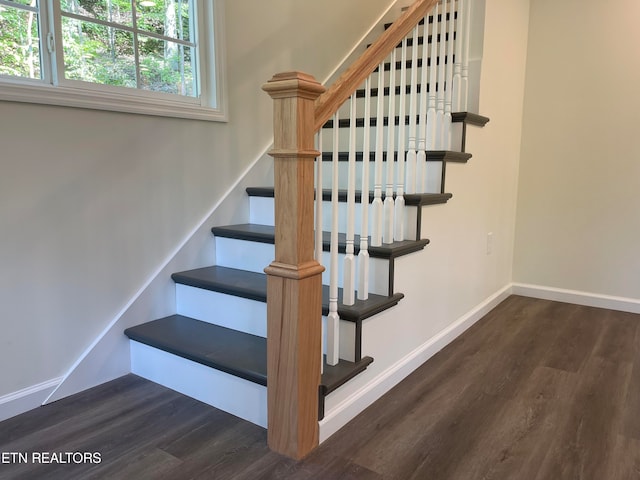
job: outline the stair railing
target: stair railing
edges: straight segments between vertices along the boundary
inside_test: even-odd
[[[468,26],[469,0],[416,0],[327,91],[307,73],[291,72],[276,75],[263,87],[274,99],[274,149],[270,152],[275,162],[275,211],[276,251],[274,262],[265,270],[268,278],[268,440],[270,448],[289,457],[301,458],[318,444],[317,405],[321,366],[322,259],[325,241],[321,232],[325,213],[331,211],[329,242],[328,311],[326,334],[326,363],[333,366],[339,362],[338,211],[340,178],[341,146],[346,142],[346,226],[341,304],[348,305],[368,298],[370,285],[376,283],[369,278],[369,248],[405,239],[404,194],[426,193],[432,187],[426,166],[430,150],[449,149],[452,108],[464,109],[467,95],[463,90],[468,83],[468,48],[462,28]],[[360,215],[356,217],[357,152],[362,152]],[[322,173],[322,156],[318,150],[331,152],[331,169]],[[356,128],[358,109],[364,112],[364,129],[359,133]],[[401,45],[399,86],[396,79],[397,47]],[[411,50],[411,76],[407,82],[408,46]],[[322,201],[329,194],[332,208],[323,210]],[[323,184],[330,177],[330,192],[323,192]],[[333,129],[330,135],[322,135],[324,125]],[[373,187],[370,183],[371,156],[373,160]],[[317,156],[318,161],[314,185],[314,160]],[[370,117],[375,97],[376,116]],[[341,126],[347,126],[348,134],[340,134]],[[407,109],[409,113],[408,130],[405,126]],[[365,98],[359,108],[357,97]],[[420,81],[416,70],[423,68]],[[374,197],[369,207],[371,186]]]

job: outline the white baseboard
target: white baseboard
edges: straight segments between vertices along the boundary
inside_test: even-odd
[[[348,422],[401,381],[416,369],[478,321],[499,304],[511,295],[513,285],[509,284],[492,295],[461,317],[448,327],[437,334],[383,372],[365,386],[348,397],[342,402],[326,413],[325,418],[320,421],[320,442],[324,441],[341,428]]]
[[[64,377],[60,377],[5,395],[0,398],[0,421],[2,421],[41,406],[46,399],[50,394],[61,382]]]
[[[640,313],[640,299],[612,296],[566,289],[529,284],[513,283],[513,294],[542,299],[608,309],[633,313]]]

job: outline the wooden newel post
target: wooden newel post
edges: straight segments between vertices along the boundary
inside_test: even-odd
[[[324,269],[314,258],[314,160],[318,153],[314,147],[314,102],[325,89],[311,76],[298,72],[276,74],[263,88],[274,100],[274,148],[270,153],[275,163],[275,260],[265,271],[268,277],[267,299],[268,401],[268,443],[271,450],[296,459],[302,458],[318,445],[318,392],[321,370],[321,317],[322,287],[321,275]]]

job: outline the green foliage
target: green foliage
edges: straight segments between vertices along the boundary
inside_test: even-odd
[[[37,15],[26,11],[0,5],[0,75],[7,75],[31,78],[40,78],[40,67],[38,23]]]
[[[130,27],[134,26],[131,0],[61,0],[65,78],[101,84],[137,88],[194,96],[191,48],[140,34],[137,38],[139,63],[136,68],[134,34],[124,30],[95,23],[91,20],[96,19]],[[0,5],[0,74],[24,77],[40,77],[38,25],[37,15],[27,11]],[[190,40],[189,0],[160,0],[146,1],[136,0],[137,27],[153,34]],[[82,21],[64,15],[64,11],[86,18]],[[27,18],[32,15],[32,24],[29,32]]]

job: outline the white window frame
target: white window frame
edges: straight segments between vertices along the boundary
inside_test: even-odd
[[[59,0],[39,0],[48,7],[40,8],[39,19],[43,79],[34,79],[0,76],[0,100],[122,112],[138,114],[224,122],[228,121],[225,73],[226,69],[224,23],[224,0],[195,0],[197,7],[197,30],[199,43],[197,64],[199,73],[200,97],[196,98],[124,87],[119,87],[62,79],[57,74],[56,51],[61,51],[61,32],[53,30],[54,16],[60,22]],[[51,31],[57,35],[54,51],[50,53],[47,48],[47,37]]]

